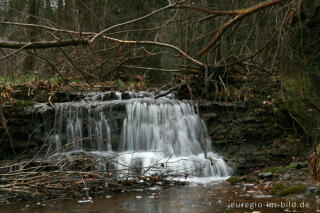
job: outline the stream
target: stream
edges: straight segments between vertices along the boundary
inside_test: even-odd
[[[201,212],[206,213],[221,213],[225,212],[236,213],[260,213],[302,212],[310,213],[320,212],[320,204],[312,200],[296,198],[292,199],[278,198],[273,198],[250,189],[250,185],[236,186],[229,185],[222,181],[216,181],[202,185],[190,184],[192,185],[177,188],[163,189],[153,187],[140,192],[130,192],[116,193],[97,197],[90,200],[81,200],[59,201],[51,205],[39,203],[35,207],[15,205],[0,209],[0,212],[7,213],[106,213],[104,212],[113,213],[129,212],[134,213],[150,212],[167,213],[197,213]],[[249,190],[243,190],[249,187]]]

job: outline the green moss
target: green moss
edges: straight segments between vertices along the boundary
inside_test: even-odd
[[[35,80],[35,76],[31,74],[26,73],[20,70],[17,70],[17,75],[13,77],[8,78],[1,76],[0,79],[0,83],[12,83],[19,84],[27,82],[33,81]]]
[[[279,166],[277,167],[269,167],[264,169],[264,172],[270,172],[278,174],[280,174],[284,173],[285,169],[283,167]]]
[[[281,196],[285,196],[293,194],[298,194],[305,193],[307,189],[307,186],[301,183],[299,183],[292,186],[286,186],[282,184],[274,184],[269,192],[273,195]]]
[[[292,163],[286,166],[285,168],[288,169],[295,169],[297,166],[297,162],[293,162],[295,163]]]
[[[282,190],[286,189],[286,186],[282,184],[274,184],[271,189],[270,192],[272,195],[278,195]]]
[[[123,81],[119,79],[118,81],[117,79],[117,82],[115,84],[116,87],[120,88],[124,86],[124,82]]]
[[[292,186],[288,187],[285,189],[279,192],[279,195],[282,196],[286,196],[292,194],[298,194],[305,193],[307,189],[306,185],[302,184],[303,183],[300,183],[296,184]]]
[[[239,183],[242,181],[242,178],[234,176],[231,177],[226,180],[226,181],[230,183],[232,185]]]
[[[50,79],[51,83],[59,84],[64,83],[64,81],[60,76],[56,76],[51,78]]]
[[[308,166],[308,163],[306,162],[292,162],[292,163],[286,166],[285,168],[288,169],[299,169],[304,168]]]
[[[14,102],[14,106],[19,108],[21,107],[25,107],[34,105],[34,102],[29,100],[17,100]]]

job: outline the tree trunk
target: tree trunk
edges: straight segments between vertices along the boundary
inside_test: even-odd
[[[37,24],[38,22],[37,16],[38,16],[41,0],[28,0],[28,13],[29,15],[26,21],[30,24]],[[23,63],[23,68],[26,72],[27,71],[33,70],[34,62],[34,56],[29,55],[25,57]],[[35,42],[38,34],[38,30],[34,28],[29,28],[28,31],[28,38],[30,42]]]

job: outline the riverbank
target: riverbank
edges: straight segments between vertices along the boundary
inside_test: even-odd
[[[236,187],[239,186],[246,187],[245,191],[257,195],[266,195],[271,197],[298,198],[312,199],[319,200],[320,188],[316,186],[315,182],[312,178],[312,173],[307,161],[303,161],[303,159],[298,159],[285,166],[268,167],[261,170],[257,170],[251,173],[241,176],[232,176],[225,181]]]

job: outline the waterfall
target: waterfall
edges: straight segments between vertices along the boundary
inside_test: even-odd
[[[56,152],[70,152],[80,150],[89,152],[98,156],[113,157],[112,168],[122,171],[141,173],[156,173],[160,171],[164,171],[187,176],[204,177],[225,177],[229,175],[228,167],[222,158],[212,150],[211,141],[205,124],[195,111],[193,104],[189,101],[182,101],[176,100],[172,97],[165,97],[155,100],[153,94],[145,92],[138,93],[128,92],[124,93],[116,92],[109,92],[105,93],[87,93],[84,99],[78,102],[56,103],[51,129],[48,133],[50,142],[54,145]],[[105,162],[98,166],[102,169],[107,170],[111,168]],[[207,160],[204,154],[202,143],[206,143]]]

